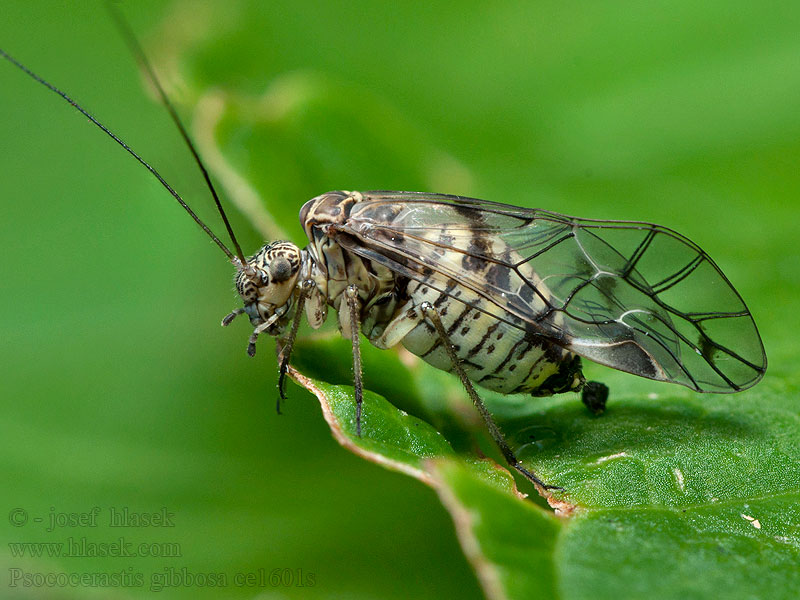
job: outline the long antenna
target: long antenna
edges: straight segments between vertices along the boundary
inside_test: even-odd
[[[58,95],[81,113],[111,138],[146,168],[179,203],[210,238],[215,242],[231,261],[237,261],[242,260],[233,254],[225,245],[198,216],[181,197],[150,164],[141,157],[122,140],[64,92],[39,76],[0,48],[0,57],[5,59],[42,85]]]
[[[190,151],[203,176],[236,251],[238,257],[243,265],[246,261],[221,202],[207,170],[197,151],[195,146],[156,74],[128,22],[121,11],[111,0],[107,0],[105,4],[123,38],[126,42],[135,58],[146,73],[148,78],[155,87],[160,98]]]

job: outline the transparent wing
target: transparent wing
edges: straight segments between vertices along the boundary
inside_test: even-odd
[[[578,219],[546,211],[453,196],[408,192],[365,192],[364,201],[354,205],[344,226],[336,226],[336,241],[351,252],[381,263],[402,275],[422,281],[446,294],[455,282],[490,302],[492,315],[534,335],[540,335],[595,362],[648,378],[678,383],[702,392],[734,392],[750,387],[762,378],[767,360],[755,323],[743,300],[711,258],[689,239],[664,227],[646,223]]]

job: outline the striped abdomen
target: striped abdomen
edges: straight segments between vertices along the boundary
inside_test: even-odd
[[[571,390],[582,382],[579,359],[573,354],[535,334],[528,333],[494,317],[480,308],[488,309],[484,302],[470,291],[459,287],[454,280],[446,288],[447,294],[436,291],[426,284],[413,281],[408,283],[407,295],[416,305],[430,301],[438,311],[463,368],[470,379],[483,387],[506,394],[513,393],[532,393],[537,396]],[[401,340],[404,347],[435,367],[447,371],[453,371],[451,362],[433,326],[424,319]]]

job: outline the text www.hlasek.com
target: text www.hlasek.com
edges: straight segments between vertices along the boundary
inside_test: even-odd
[[[165,557],[174,558],[183,556],[180,544],[173,542],[149,542],[137,543],[126,541],[123,536],[112,542],[93,542],[84,537],[76,538],[70,537],[64,542],[9,542],[8,546],[12,557],[17,558],[59,557],[64,558],[105,557]]]

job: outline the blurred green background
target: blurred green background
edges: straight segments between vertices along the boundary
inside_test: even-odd
[[[221,329],[218,320],[236,305],[228,263],[144,170],[57,98],[5,63],[0,70],[0,180],[2,184],[2,408],[0,454],[3,480],[0,597],[145,597],[153,574],[185,568],[192,573],[242,573],[285,568],[315,575],[313,587],[177,587],[160,592],[163,597],[368,598],[482,597],[478,583],[463,558],[448,516],[433,492],[417,482],[358,459],[334,443],[312,397],[293,385],[282,417],[275,416],[275,365],[268,341],[254,360],[247,359],[245,325]],[[686,2],[383,4],[369,2],[124,4],[134,28],[161,59],[160,69],[181,71],[183,87],[176,90],[184,115],[208,87],[235,94],[310,90],[311,100],[250,131],[236,129],[224,143],[242,163],[273,165],[259,170],[268,206],[295,242],[303,241],[295,216],[304,200],[329,189],[418,189],[465,194],[593,218],[642,219],[672,227],[692,238],[714,257],[746,299],[762,331],[770,361],[769,377],[793,379],[797,371],[800,192],[800,7],[792,3]],[[0,22],[0,46],[73,95],[154,164],[216,226],[207,193],[163,110],[147,97],[131,58],[100,4],[5,1]],[[178,543],[178,558],[15,558],[5,542],[115,541],[121,534],[131,543]],[[143,573],[143,585],[113,588],[8,588],[13,571],[111,573]],[[174,527],[117,529],[106,526],[109,508],[174,513]],[[101,507],[99,526],[45,529],[50,513],[80,513]],[[234,223],[248,252],[263,240],[238,214]],[[5,515],[16,507],[28,511],[29,523],[15,528]]]

